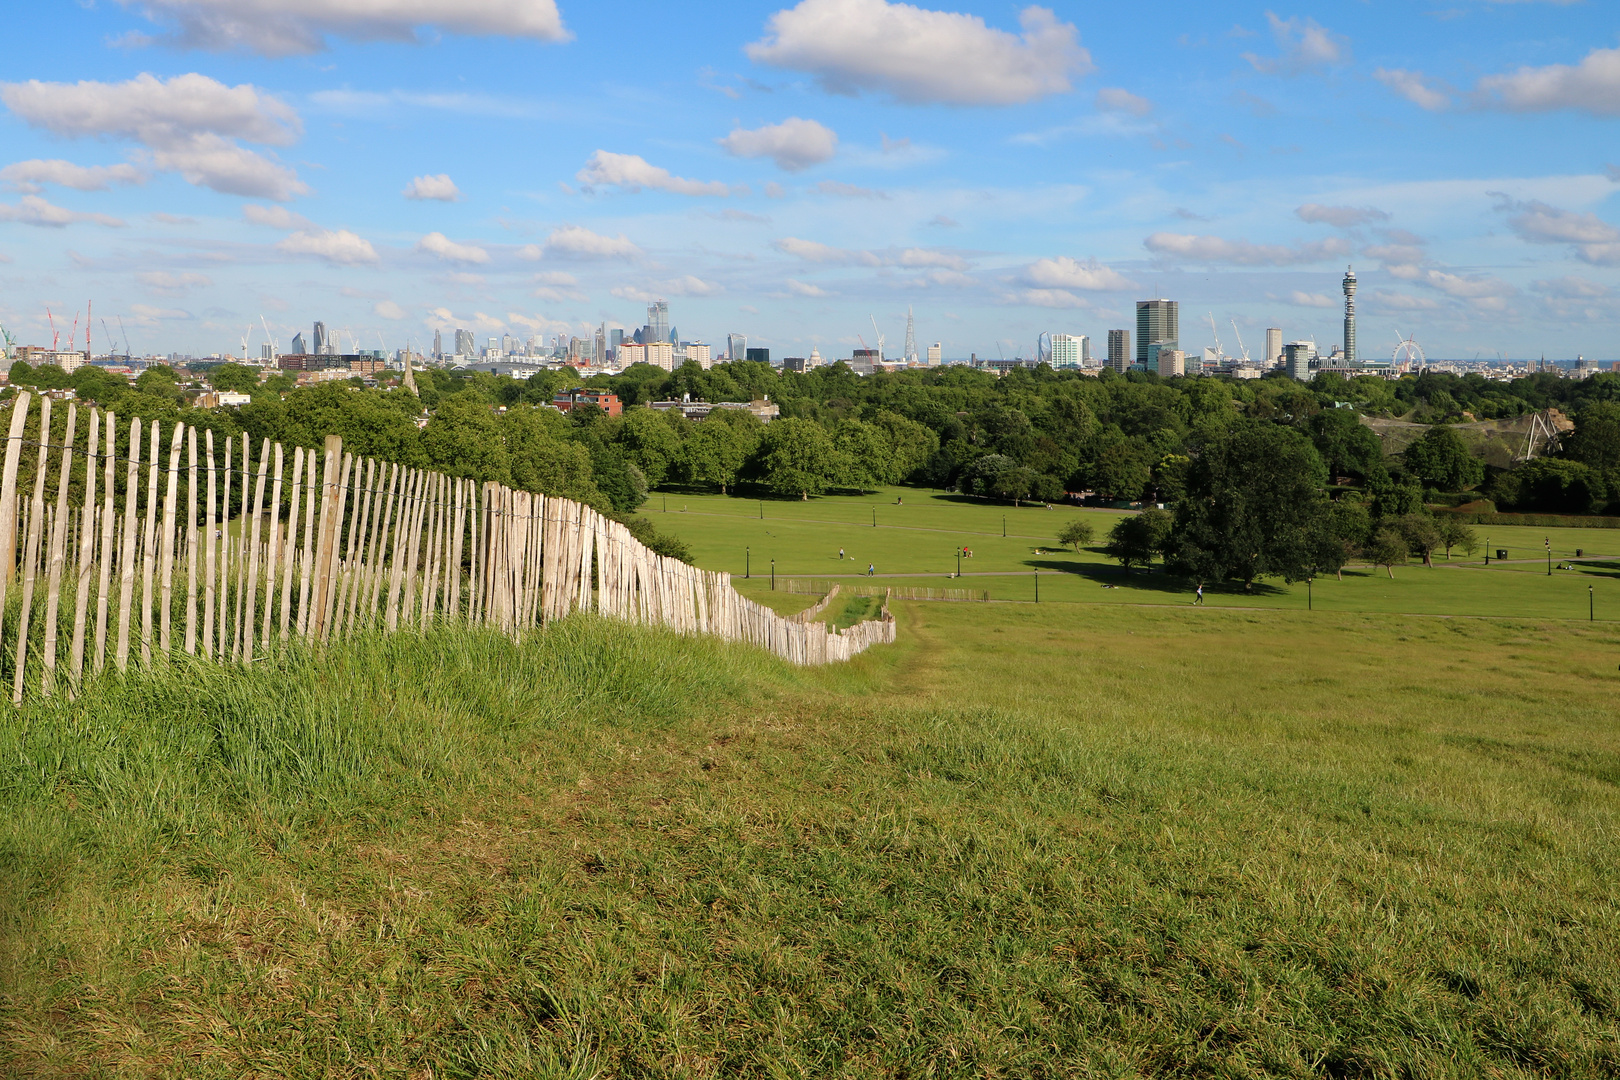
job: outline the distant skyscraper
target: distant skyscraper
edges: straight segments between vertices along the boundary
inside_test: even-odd
[[[908,305],[908,311],[903,361],[909,364],[917,364],[918,358],[915,340],[914,325],[914,320],[911,307]]]
[[[770,364],[770,350],[767,348],[748,348],[746,351],[746,358],[748,362]]]
[[[1344,333],[1343,348],[1344,361],[1347,366],[1354,366],[1357,362],[1356,325],[1355,320],[1355,298],[1357,283],[1353,268],[1348,268],[1342,283],[1345,300]]]
[[[329,342],[325,324],[321,321],[314,321],[312,339],[314,355],[327,355]]]
[[[666,342],[670,340],[669,310],[667,301],[660,299],[648,305],[647,330],[645,337],[647,341]]]
[[[930,366],[937,366],[941,364],[942,360],[942,343],[935,343],[929,346],[927,353],[927,364]]]
[[[1051,352],[1050,361],[1053,367],[1065,365],[1079,365],[1081,357],[1081,343],[1085,339],[1075,335],[1056,333],[1051,335]]]
[[[1109,330],[1108,341],[1108,368],[1118,372],[1124,372],[1131,364],[1131,332],[1126,329]]]
[[[506,355],[511,355],[516,352],[518,343],[516,338],[509,334],[503,334],[501,340],[501,352]]]
[[[274,360],[273,348],[270,343],[265,343],[261,345],[261,361],[268,362]]]
[[[1262,359],[1262,363],[1269,366],[1277,363],[1283,358],[1283,345],[1282,341],[1283,331],[1279,328],[1268,328],[1265,333],[1265,354]]]
[[[435,360],[442,360],[443,355],[442,336],[441,331],[436,328],[434,336],[432,355]]]
[[[746,334],[728,334],[728,340],[727,359],[733,361],[741,361],[746,358],[747,344]]]
[[[1173,350],[1179,349],[1179,306],[1177,301],[1156,299],[1145,301],[1138,301],[1136,305],[1137,325],[1136,361],[1151,367],[1155,366],[1157,349],[1167,348]]]
[[[604,322],[597,329],[593,343],[593,357],[594,365],[598,367],[605,367],[607,360],[607,329]]]
[[[1297,341],[1288,344],[1284,350],[1286,369],[1289,377],[1306,383],[1312,378],[1311,363],[1318,358],[1314,342],[1306,341]]]
[[[297,332],[293,338],[290,346],[292,355],[308,355],[308,350],[304,338],[301,332]]]
[[[473,332],[463,329],[456,329],[455,334],[455,354],[469,357],[476,354],[475,338]]]

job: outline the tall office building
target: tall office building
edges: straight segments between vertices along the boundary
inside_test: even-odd
[[[321,321],[315,321],[313,325],[312,343],[314,355],[325,355],[328,351],[329,341],[326,325]]]
[[[939,366],[942,361],[942,343],[934,343],[929,346],[927,352],[927,364],[930,366]]]
[[[1282,329],[1278,328],[1268,328],[1265,333],[1265,353],[1261,362],[1267,366],[1275,365],[1281,361],[1283,357]]]
[[[1286,370],[1289,377],[1307,383],[1312,377],[1311,365],[1317,358],[1315,343],[1308,341],[1297,341],[1288,344],[1284,350]]]
[[[1055,367],[1066,365],[1079,365],[1082,358],[1082,346],[1089,344],[1084,336],[1057,333],[1051,335],[1051,346],[1050,363]],[[1084,351],[1089,357],[1089,346]]]
[[[1177,301],[1157,299],[1136,302],[1137,328],[1136,361],[1152,368],[1156,365],[1157,353],[1160,349],[1179,350],[1179,306]]]
[[[1357,283],[1353,268],[1348,268],[1342,283],[1345,301],[1343,353],[1345,366],[1355,366],[1357,362],[1356,328],[1355,317],[1355,298]]]
[[[734,333],[728,335],[727,359],[733,361],[741,361],[746,358],[747,344],[747,335]]]
[[[432,353],[433,357],[436,361],[442,360],[443,355],[442,338],[441,330],[435,329]]]
[[[646,329],[644,333],[644,340],[648,342],[670,342],[669,310],[667,301],[660,299],[648,305]]]
[[[593,343],[593,364],[597,367],[605,367],[607,362],[607,350],[608,346],[607,329],[604,321],[596,330]]]
[[[303,336],[301,331],[294,334],[290,347],[292,355],[308,355],[308,350]]]
[[[475,336],[473,332],[463,329],[456,329],[455,334],[455,354],[467,357],[475,356],[476,352]]]
[[[1107,366],[1114,371],[1123,373],[1131,363],[1131,332],[1126,329],[1112,329],[1108,335],[1108,351]]]

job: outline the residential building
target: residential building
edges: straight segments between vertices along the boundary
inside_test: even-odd
[[[927,362],[928,366],[939,366],[942,362],[942,343],[934,343],[929,346],[927,350]]]
[[[1151,369],[1156,361],[1155,346],[1165,346],[1173,350],[1179,349],[1179,303],[1172,300],[1156,299],[1136,302],[1137,362],[1142,363]]]
[[[607,391],[590,390],[583,388],[576,388],[572,390],[557,393],[553,400],[553,406],[565,413],[570,412],[575,406],[594,405],[601,409],[609,416],[619,416],[622,412],[622,404],[617,395]]]
[[[1178,349],[1162,348],[1157,352],[1156,363],[1156,370],[1160,377],[1166,378],[1186,375],[1186,354]]]
[[[1265,332],[1265,352],[1261,360],[1262,365],[1267,367],[1275,365],[1283,361],[1284,357],[1282,336],[1284,332],[1279,328],[1268,328]]]
[[[434,335],[432,354],[433,358],[437,361],[442,361],[443,355],[442,332],[436,328]]]
[[[711,346],[705,343],[695,342],[686,342],[685,346],[686,358],[691,361],[695,361],[705,370],[711,368],[713,363]]]
[[[1053,367],[1066,366],[1077,366],[1090,359],[1089,338],[1083,335],[1075,335],[1056,333],[1051,335],[1051,363]]]
[[[1127,329],[1114,329],[1109,331],[1107,368],[1122,373],[1131,365],[1131,332]]]

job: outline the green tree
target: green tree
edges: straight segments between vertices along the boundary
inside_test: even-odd
[[[838,420],[832,432],[832,444],[844,464],[843,476],[845,481],[862,490],[870,489],[892,482],[890,478],[894,469],[892,445],[881,428],[853,418]]]
[[[1379,527],[1363,550],[1363,557],[1372,565],[1385,567],[1391,579],[1393,579],[1393,565],[1406,563],[1410,555],[1410,548],[1406,539],[1397,528],[1388,525]]]
[[[174,370],[166,365],[151,365],[136,378],[135,388],[143,394],[177,403],[182,399],[183,394]]]
[[[1471,453],[1459,434],[1452,428],[1438,425],[1433,427],[1404,451],[1402,456],[1408,470],[1428,486],[1446,491],[1464,491],[1476,486],[1483,480],[1483,463]]]
[[[1094,535],[1094,529],[1091,523],[1079,518],[1073,518],[1062,527],[1058,534],[1057,539],[1060,544],[1072,547],[1077,554],[1081,547],[1092,542]]]
[[[1612,401],[1598,401],[1583,406],[1575,415],[1575,430],[1564,440],[1564,454],[1570,459],[1600,471],[1620,470],[1620,404]]]
[[[1590,514],[1602,509],[1608,501],[1608,486],[1602,474],[1582,462],[1551,458],[1537,458],[1514,470],[1499,475],[1492,487],[1492,497],[1499,505],[1515,510],[1567,514]]]
[[[839,456],[824,428],[812,421],[794,418],[777,420],[767,425],[756,456],[757,464],[765,483],[771,490],[783,495],[797,494],[803,499],[821,492],[841,478]]]
[[[510,482],[510,456],[501,434],[499,419],[486,402],[469,390],[443,398],[420,438],[429,467],[452,477],[468,477],[484,481]]]
[[[214,390],[247,393],[253,393],[259,389],[258,369],[234,363],[223,363],[207,373],[207,382]]]
[[[1111,529],[1104,551],[1109,557],[1120,561],[1127,574],[1133,564],[1149,566],[1154,558],[1161,553],[1171,534],[1174,519],[1168,512],[1150,508],[1122,519]]]
[[[712,416],[696,424],[684,443],[681,473],[688,482],[715,485],[723,495],[734,483],[753,449],[753,444],[738,427],[723,422]]]
[[[1325,512],[1317,516],[1312,543],[1312,562],[1317,572],[1332,572],[1342,581],[1342,568],[1351,560],[1367,541],[1371,530],[1371,518],[1364,503],[1348,497],[1331,502]]]
[[[650,487],[657,488],[672,476],[682,457],[682,436],[668,414],[639,406],[626,412],[619,427],[617,439],[631,461],[639,467]],[[684,424],[684,419],[675,413],[674,418],[677,423]]]
[[[1424,565],[1432,568],[1432,552],[1443,545],[1443,538],[1433,518],[1427,514],[1415,513],[1404,515],[1393,523],[1407,543],[1410,551],[1421,556]]]
[[[1371,429],[1361,423],[1355,411],[1348,409],[1327,409],[1311,417],[1307,425],[1311,437],[1331,476],[1352,476],[1365,479],[1383,470],[1383,455],[1380,441]]]
[[[1021,505],[1022,500],[1029,497],[1035,480],[1035,473],[1026,466],[1017,465],[1009,469],[1002,470],[995,478],[991,485],[991,494],[1000,499],[1013,501],[1017,505]]]
[[[1454,516],[1446,515],[1437,518],[1435,524],[1448,561],[1453,548],[1460,548],[1465,556],[1471,556],[1478,546],[1478,538],[1473,529]]]
[[[1188,472],[1187,497],[1179,504],[1169,545],[1170,563],[1176,571],[1204,581],[1242,580],[1246,586],[1262,576],[1280,576],[1290,582],[1302,579],[1312,571],[1315,538],[1321,530],[1317,520],[1326,509],[1322,488],[1326,475],[1321,459],[1307,438],[1288,427],[1253,421],[1234,426],[1229,434],[1204,449]]]

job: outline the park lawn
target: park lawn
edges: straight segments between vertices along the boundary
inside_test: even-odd
[[[1033,602],[1038,568],[1042,603],[1190,605],[1195,583],[1139,568],[1128,575],[1099,549],[1120,512],[1071,508],[1014,507],[917,489],[895,488],[870,496],[826,496],[806,501],[779,501],[678,494],[669,496],[671,511],[661,512],[662,494],[648,504],[653,524],[688,543],[699,566],[731,572],[740,592],[790,613],[806,605],[776,598],[796,579],[802,588],[828,581],[901,587],[976,590],[996,600]],[[1493,547],[1509,547],[1510,562],[1483,567],[1484,546],[1470,559],[1436,553],[1433,568],[1415,560],[1390,572],[1358,564],[1307,586],[1269,579],[1246,591],[1241,584],[1206,585],[1206,606],[1382,613],[1586,619],[1591,608],[1598,618],[1620,618],[1620,557],[1546,574],[1543,541],[1550,537],[1556,562],[1582,547],[1589,555],[1620,550],[1620,535],[1597,529],[1511,530],[1490,529]],[[1058,530],[1075,516],[1094,524],[1094,543],[1078,553],[1055,544]],[[961,562],[964,578],[954,579],[957,546],[971,547],[974,556]],[[780,589],[769,590],[772,559]]]
[[[897,602],[902,639],[840,666],[800,671],[746,648],[577,617],[514,646],[491,634],[449,630],[360,640],[243,673],[197,666],[0,716],[0,1069],[5,1075],[400,1076],[1606,1076],[1620,1070],[1620,782],[1615,628],[1550,621],[1417,620],[1342,613]]]

